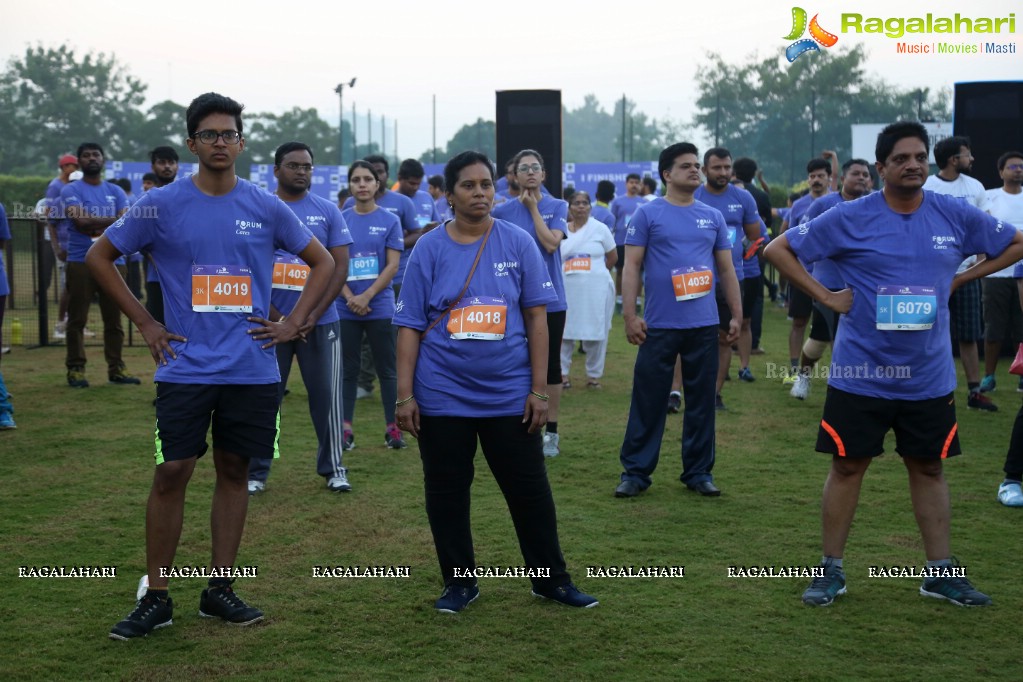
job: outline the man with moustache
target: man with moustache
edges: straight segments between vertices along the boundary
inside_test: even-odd
[[[825,607],[847,591],[842,558],[856,510],[863,478],[872,459],[883,453],[886,433],[895,431],[896,449],[908,473],[911,503],[922,538],[927,567],[919,592],[924,596],[947,600],[959,606],[985,606],[992,602],[955,569],[950,548],[951,502],[943,468],[944,458],[961,454],[954,404],[956,373],[949,342],[949,309],[944,303],[953,289],[1023,258],[1023,233],[964,202],[923,190],[928,170],[928,132],[919,122],[900,122],[889,125],[878,135],[875,164],[884,181],[884,191],[841,203],[812,220],[787,231],[766,248],[765,256],[793,284],[844,317],[835,344],[828,389],[815,450],[832,456],[822,502],[822,571],[802,594],[804,604]],[[826,257],[834,261],[845,281],[843,291],[833,292],[808,273],[800,262],[818,262]],[[965,255],[984,253],[988,258],[958,273],[957,269]]]
[[[819,302],[814,300],[809,336],[800,353],[800,371],[790,391],[792,397],[805,401],[810,389],[810,375],[828,344],[834,340],[840,316]],[[870,178],[869,163],[863,159],[851,159],[842,166],[842,187],[840,192],[829,193],[812,204],[806,214],[806,221],[811,220],[840,203],[856,199],[869,193]],[[823,285],[834,292],[845,288],[844,280],[831,260],[823,259],[813,264],[813,276]]]
[[[318,442],[316,471],[325,479],[327,489],[333,492],[351,491],[346,468],[342,465],[343,447],[341,381],[342,372],[339,316],[334,303],[347,278],[349,259],[348,245],[353,241],[343,217],[335,204],[310,192],[313,164],[313,151],[302,142],[287,142],[275,151],[274,169],[277,185],[275,192],[326,248],[334,259],[334,269],[327,290],[309,316],[310,324],[303,323],[305,337],[276,345],[276,354],[281,378],[277,400],[283,399],[293,360],[297,359],[308,396],[309,413]],[[269,320],[278,322],[292,313],[304,287],[309,267],[296,256],[280,249],[276,251]],[[250,458],[248,489],[250,495],[264,491],[273,459]]]
[[[806,214],[813,202],[829,193],[831,184],[832,166],[825,158],[816,158],[809,161],[806,168],[809,193],[794,201],[787,217],[782,223],[781,235],[791,227],[796,227],[803,222]],[[812,312],[812,299],[802,290],[790,287],[788,312],[792,322],[789,337],[790,373],[784,378],[783,383],[790,386],[794,384],[798,376],[799,360],[805,330]]]

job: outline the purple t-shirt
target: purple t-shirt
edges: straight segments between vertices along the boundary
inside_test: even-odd
[[[522,308],[553,304],[557,299],[547,268],[533,239],[518,227],[502,220],[496,220],[469,286],[458,305],[484,304],[483,315],[503,314],[505,322],[503,339],[454,338],[449,325],[451,313],[439,322],[420,341],[413,391],[422,414],[430,416],[485,417],[521,415],[531,386],[532,375]],[[445,226],[440,226],[420,238],[411,256],[394,317],[394,324],[422,331],[444,312],[461,291],[481,243],[459,244],[450,237]]]
[[[845,289],[845,283],[835,263],[830,259],[823,259],[809,265],[808,269],[821,284],[834,291]],[[838,204],[845,201],[841,192],[833,192],[821,197],[810,205],[805,214],[804,222],[811,220]]]
[[[560,312],[567,309],[561,266],[560,246],[550,253],[540,244],[530,212],[517,198],[494,208],[492,212],[493,217],[508,221],[520,227],[533,237],[550,275],[558,300],[548,305],[547,312]],[[545,193],[538,202],[538,209],[545,225],[550,229],[559,231],[564,235],[567,231],[567,202]]]
[[[122,253],[148,252],[151,266],[158,268],[164,301],[165,323],[168,330],[188,338],[187,342],[170,341],[178,357],[157,368],[154,380],[175,383],[206,384],[269,384],[281,381],[274,348],[262,349],[263,341],[256,341],[246,332],[254,326],[246,317],[269,315],[274,254],[278,248],[298,255],[313,239],[313,235],[281,200],[240,177],[229,194],[214,197],[202,193],[190,178],[148,191],[129,212],[105,232],[111,244]],[[213,291],[243,294],[251,294],[251,312],[213,310]],[[222,269],[229,269],[230,279],[217,279]],[[193,308],[197,304],[210,310],[201,313]]]
[[[361,215],[353,208],[345,209],[342,214],[353,240],[349,247],[349,272],[346,285],[355,296],[369,289],[386,266],[388,249],[403,252],[403,237],[401,223],[396,215],[379,207],[371,213]],[[341,320],[363,321],[383,319],[390,319],[394,313],[395,299],[393,287],[387,285],[373,297],[369,304],[370,312],[364,317],[353,312],[344,304],[343,295],[339,297],[337,307]]]
[[[403,237],[408,234],[418,231],[421,227],[417,220],[416,209],[413,201],[403,194],[390,190],[385,190],[384,194],[376,200],[377,206],[395,215],[399,219]],[[400,257],[398,270],[392,281],[392,286],[402,284],[404,269],[407,262],[407,256]],[[343,211],[354,208],[355,202],[353,197],[348,197],[343,206]]]
[[[634,214],[638,207],[646,203],[643,197],[638,195],[633,197],[626,195],[614,198],[610,208],[615,220],[613,229],[616,245],[619,246],[626,244],[626,233]]]
[[[739,281],[744,280],[743,253],[743,239],[745,235],[743,225],[760,222],[755,200],[749,192],[734,185],[728,184],[721,193],[716,194],[708,190],[705,185],[701,185],[694,193],[694,198],[720,211],[726,220],[732,251],[733,266]]]
[[[662,197],[641,206],[632,217],[626,236],[625,246],[645,246],[644,265],[645,310],[643,316],[649,328],[685,329],[718,325],[718,313],[714,290],[719,275],[714,252],[731,250],[727,225],[720,211],[698,201],[686,207],[675,206]],[[709,270],[712,282],[703,281],[703,296],[678,301],[674,278],[689,275],[702,279]]]
[[[806,214],[810,207],[817,199],[811,194],[805,194],[794,202],[788,215],[789,228],[797,226],[805,221]],[[826,194],[819,198],[822,198],[828,194]]]
[[[797,256],[810,263],[831,257],[853,294],[852,307],[837,330],[828,385],[854,394],[888,399],[921,400],[945,396],[956,388],[956,373],[951,353],[948,302],[953,276],[965,256],[981,253],[997,258],[1015,237],[1014,228],[973,207],[950,197],[925,192],[920,207],[911,214],[898,214],[889,208],[881,191],[852,201],[842,202],[812,220],[787,231],[787,240]],[[904,324],[902,329],[892,328],[895,323]]]
[[[591,216],[606,225],[611,232],[614,233],[616,218],[607,207],[597,204],[593,204],[591,211]]]
[[[760,257],[755,255],[753,257],[742,261],[742,266],[744,279],[750,279],[759,276],[761,273]],[[766,225],[761,218],[760,223],[760,237],[765,239],[764,245],[769,244],[770,239]]]
[[[284,203],[325,247],[329,249],[341,246],[350,245],[353,241],[341,212],[333,202],[308,192],[303,198],[297,201]],[[274,307],[284,315],[289,315],[296,305],[301,294],[300,290],[287,289],[276,286],[272,289],[271,300]],[[339,315],[335,305],[330,305],[324,311],[317,323],[318,326],[338,321]],[[277,250],[274,260],[281,259],[286,262],[292,259],[302,260],[283,250]]]
[[[435,209],[438,221],[445,221],[452,218],[451,208],[448,202],[447,197],[442,195],[441,197],[435,200]]]
[[[61,191],[61,198],[65,211],[71,207],[79,207],[88,218],[116,217],[119,212],[129,207],[127,197],[122,189],[113,183],[102,181],[96,186],[82,180],[66,184]],[[84,262],[86,254],[93,242],[92,238],[78,230],[68,218],[69,233],[68,244],[68,262]],[[123,264],[125,260],[119,259],[117,264]]]

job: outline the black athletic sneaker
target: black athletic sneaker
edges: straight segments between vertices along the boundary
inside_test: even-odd
[[[199,616],[209,618],[220,618],[232,624],[242,626],[250,625],[263,619],[264,615],[261,610],[249,606],[235,593],[230,585],[216,587],[208,587],[202,593],[200,599]]]
[[[164,601],[147,595],[137,601],[136,607],[127,617],[116,624],[108,634],[111,639],[125,641],[129,639],[148,635],[152,630],[172,625],[172,617],[173,601],[169,598]]]

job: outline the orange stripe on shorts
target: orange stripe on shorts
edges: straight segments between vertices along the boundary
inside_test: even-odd
[[[825,421],[821,420],[821,426],[832,438],[837,447],[839,457],[845,457],[846,453],[843,441],[842,440],[835,429]],[[947,442],[946,447],[947,449]]]
[[[958,424],[954,424],[947,437],[940,455],[941,459],[947,458],[950,445],[957,432]]]

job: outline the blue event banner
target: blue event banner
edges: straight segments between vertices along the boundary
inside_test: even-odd
[[[617,195],[624,195],[626,175],[636,173],[642,177],[646,176],[657,177],[657,161],[624,163],[565,163],[563,170],[564,185],[587,191],[593,196],[598,182],[605,179],[615,182]],[[337,193],[347,185],[347,166],[325,165],[313,167],[311,193],[336,202]],[[106,161],[106,179],[126,178],[131,182],[133,193],[137,198],[142,192],[142,176],[152,170],[149,162],[115,161]],[[275,192],[277,185],[272,164],[251,164],[248,179],[268,192]],[[178,178],[184,178],[198,172],[198,163],[180,163]],[[439,175],[443,176],[444,164],[424,164],[425,176]],[[396,169],[392,169],[389,185],[396,183]]]

